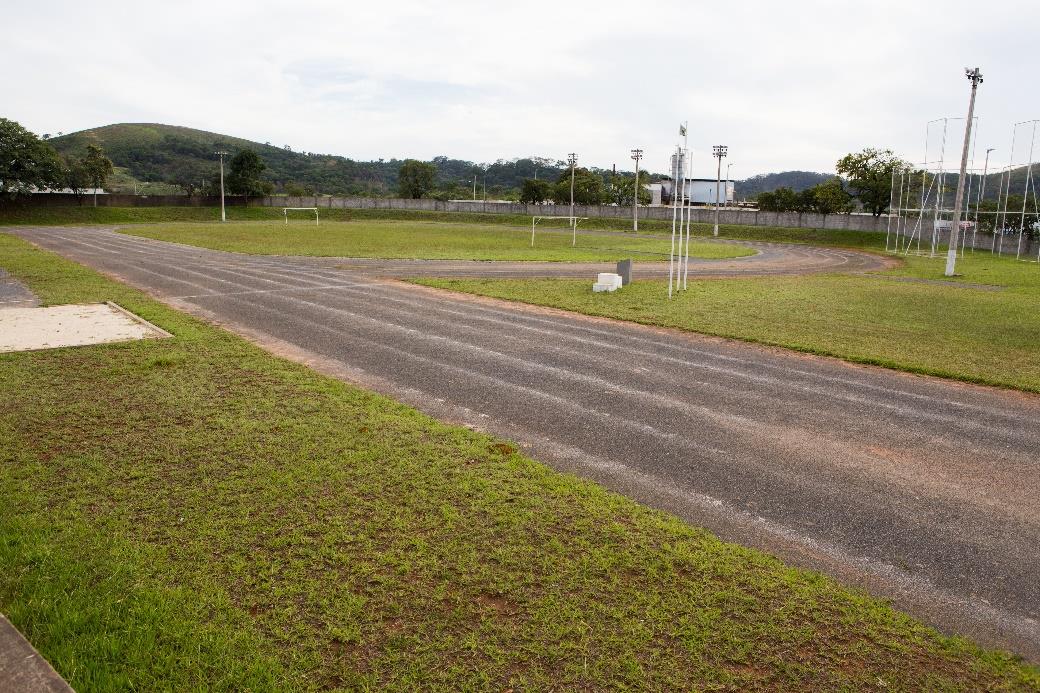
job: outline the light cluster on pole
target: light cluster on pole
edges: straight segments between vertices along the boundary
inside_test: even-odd
[[[640,163],[643,153],[643,149],[632,149],[631,156],[635,163],[634,195],[633,204],[633,231],[638,231],[638,210],[639,188],[639,169]]]
[[[717,177],[715,201],[715,209],[713,235],[717,237],[719,234],[719,220],[720,198],[721,172],[721,162],[722,158],[726,157],[728,152],[728,146],[724,145],[715,145],[713,148],[713,156],[717,158],[718,162],[717,171]]]
[[[224,177],[224,169],[223,164],[225,156],[229,155],[229,152],[225,151],[218,151],[214,153],[220,157],[220,184],[221,206],[221,221],[226,222],[225,206]]]

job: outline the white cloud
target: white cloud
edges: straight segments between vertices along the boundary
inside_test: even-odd
[[[926,120],[964,114],[968,89],[961,68],[978,63],[987,77],[979,95],[980,147],[1006,148],[1011,122],[1040,116],[1040,99],[1033,92],[1032,30],[1040,10],[1027,2],[825,2],[661,3],[539,2],[521,3],[336,2],[22,3],[5,9],[6,69],[0,76],[8,116],[39,132],[71,131],[116,122],[152,121],[184,125],[361,159],[445,155],[476,160],[529,155],[559,157],[574,150],[586,164],[627,166],[629,148],[643,147],[650,167],[665,171],[679,121],[688,120],[697,173],[711,171],[710,145],[728,143],[736,176],[786,169],[831,170],[838,156],[864,146],[890,146],[911,159],[921,158]]]

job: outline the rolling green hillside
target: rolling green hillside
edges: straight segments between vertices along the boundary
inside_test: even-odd
[[[81,131],[50,139],[50,143],[63,155],[81,156],[88,144],[100,144],[116,166],[125,168],[133,178],[141,181],[173,183],[187,189],[196,189],[213,178],[217,169],[215,151],[224,150],[234,153],[242,149],[252,149],[259,153],[268,166],[267,177],[279,189],[290,183],[296,183],[319,192],[347,194],[385,194],[396,181],[396,172],[400,166],[400,161],[358,162],[343,157],[301,152],[221,134],[182,127],[158,124],[117,124]]]
[[[88,143],[100,144],[117,167],[118,180],[108,182],[124,191],[143,190],[155,194],[174,191],[171,185],[188,190],[197,190],[212,182],[217,170],[215,152],[222,149],[233,153],[246,148],[255,150],[269,166],[265,176],[281,193],[294,183],[308,193],[378,196],[395,195],[400,160],[357,161],[341,156],[294,151],[288,148],[190,128],[159,124],[135,124],[123,123],[99,127],[52,138],[47,140],[64,156],[82,156]],[[439,156],[432,159],[438,170],[438,187],[452,197],[469,197],[474,175],[477,179],[477,194],[482,196],[485,179],[489,198],[513,197],[525,178],[555,179],[565,169],[563,162],[539,157],[503,160],[485,164]],[[835,174],[801,171],[786,171],[759,175],[735,182],[737,199],[753,199],[758,193],[786,186],[798,191],[831,178]],[[1011,195],[1021,195],[1025,189],[1026,171],[1024,167],[1012,172]],[[999,174],[989,174],[985,198],[995,200],[1000,187]],[[592,169],[608,180],[610,169]],[[972,188],[978,190],[977,175]],[[652,180],[662,178],[654,173]]]
[[[401,160],[357,161],[342,156],[294,151],[288,148],[190,128],[159,124],[114,124],[52,138],[48,141],[64,156],[82,156],[88,144],[99,144],[118,168],[125,169],[130,181],[173,183],[185,189],[199,189],[211,182],[217,171],[215,152],[222,149],[233,153],[246,148],[256,151],[269,166],[265,176],[281,192],[291,183],[315,193],[380,196],[395,192]],[[562,162],[541,158],[502,160],[486,165],[440,156],[432,159],[438,170],[439,186],[453,189],[459,196],[468,195],[473,177],[477,177],[480,195],[486,182],[489,194],[500,194],[519,188],[523,179],[528,177],[555,178],[563,168]]]

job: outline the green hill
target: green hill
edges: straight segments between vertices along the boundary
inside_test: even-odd
[[[172,183],[186,189],[196,189],[212,180],[217,170],[215,151],[224,150],[232,153],[247,148],[256,151],[267,164],[266,178],[281,192],[292,183],[317,193],[348,195],[388,195],[395,191],[401,160],[357,161],[341,156],[298,151],[221,134],[172,125],[127,123],[104,126],[52,138],[48,141],[64,156],[82,156],[88,144],[100,145],[118,168],[126,169],[131,181]],[[469,190],[475,174],[481,195],[485,177],[489,193],[517,189],[526,177],[555,178],[562,169],[562,162],[539,158],[500,160],[485,168],[472,162],[440,156],[433,159],[442,187],[454,187],[460,195]]]
[[[760,192],[771,192],[781,187],[788,187],[797,192],[814,186],[835,177],[836,173],[822,173],[803,171],[787,171],[777,173],[761,174],[742,180],[734,181],[737,198],[750,200],[755,198]]]

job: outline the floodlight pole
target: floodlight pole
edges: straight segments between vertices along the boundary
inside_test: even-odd
[[[719,234],[719,196],[721,180],[721,159],[727,156],[728,146],[724,145],[717,145],[713,147],[713,155],[718,159],[716,193],[715,206],[714,225],[713,234],[716,238]]]
[[[214,152],[220,157],[220,177],[221,199],[221,221],[226,223],[224,180],[224,170],[223,166],[224,156],[229,153],[225,151]]]
[[[978,85],[984,81],[978,66],[973,69],[965,68],[965,75],[971,82],[971,92],[967,117],[958,184],[956,193],[945,272],[945,276],[954,276],[955,268],[964,194],[965,181],[973,121],[973,116],[976,94]]]
[[[570,220],[572,227],[572,247],[576,246],[576,225],[574,217],[574,197],[575,175],[575,167],[577,159],[576,153],[568,153],[568,160],[571,170],[570,193]]]
[[[633,198],[633,231],[638,231],[638,210],[639,188],[639,170],[640,160],[643,153],[643,149],[631,149],[632,157],[635,161],[634,197]]]

